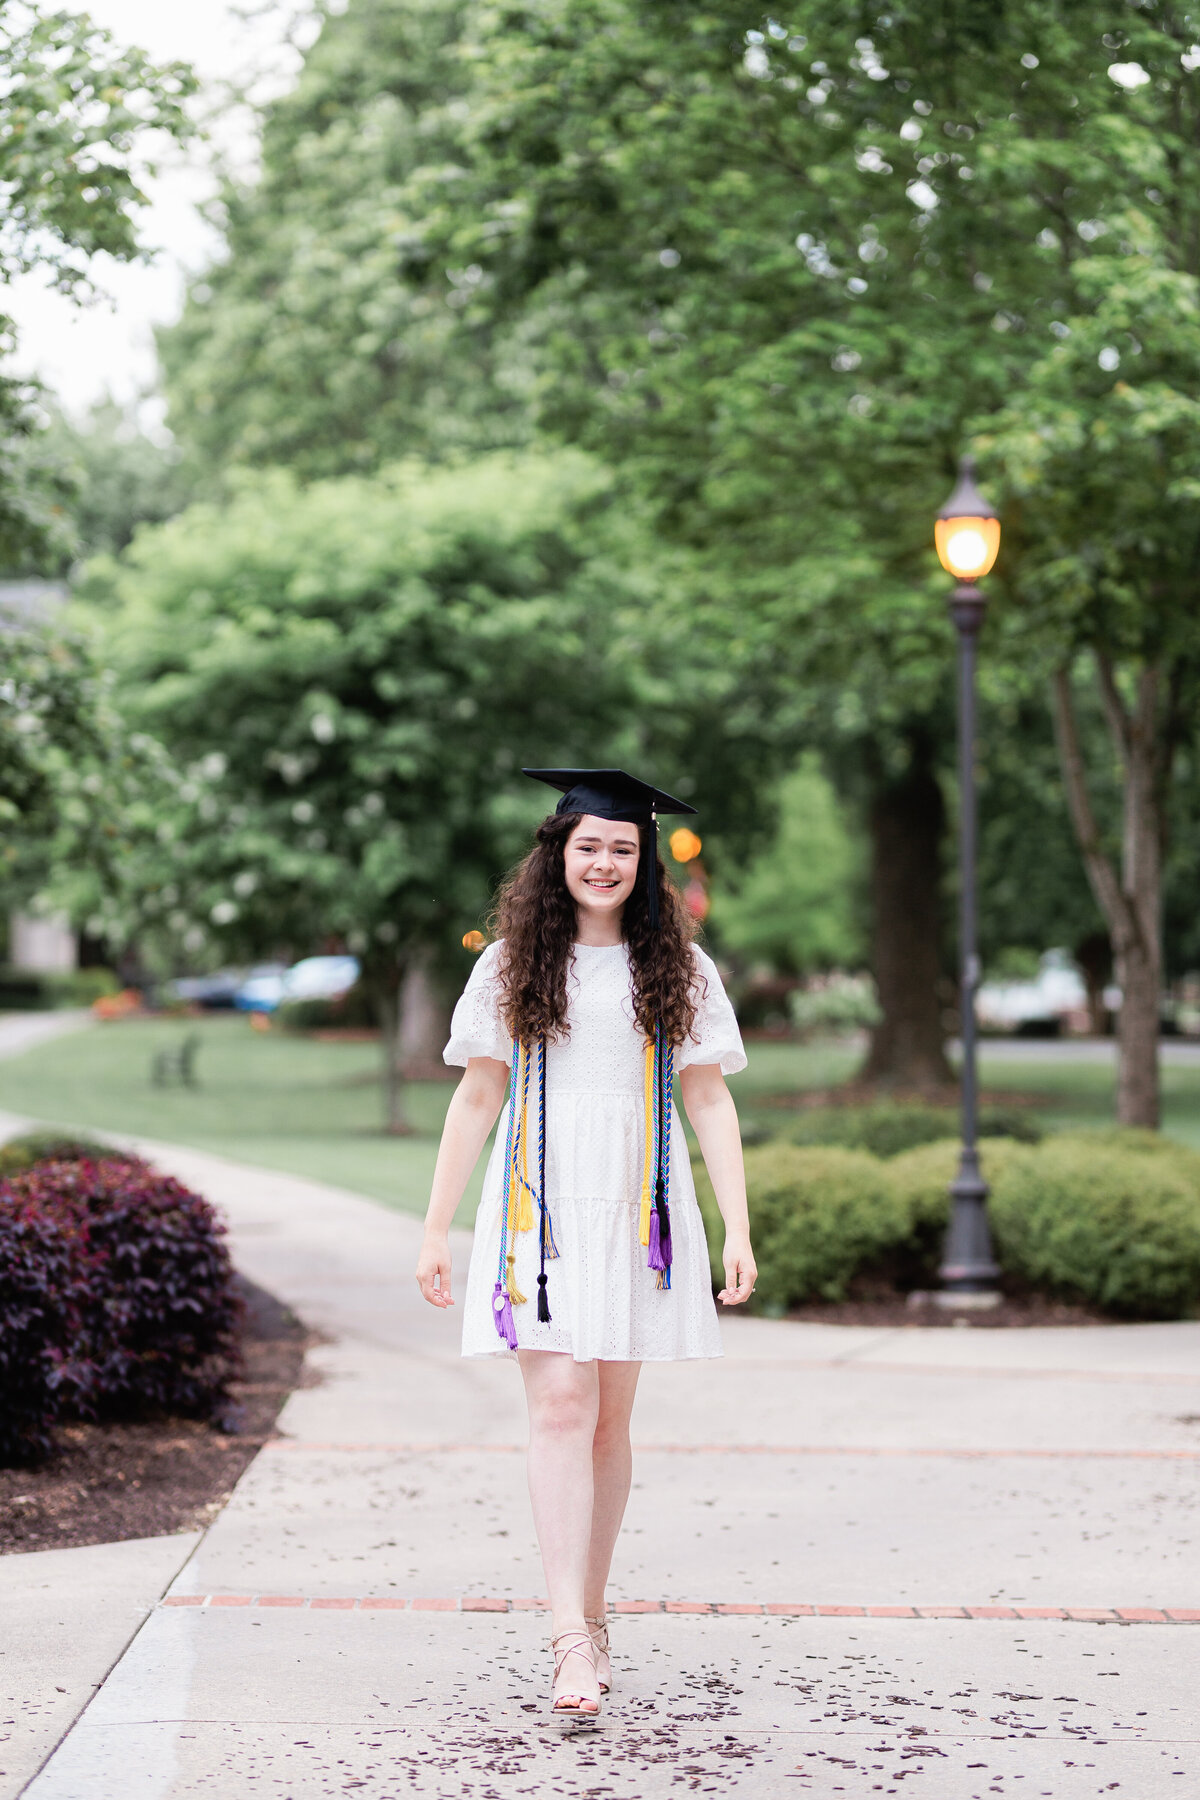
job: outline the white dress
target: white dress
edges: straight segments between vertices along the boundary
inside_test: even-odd
[[[673,1104],[670,1109],[671,1288],[659,1291],[638,1234],[644,1147],[644,1037],[634,1019],[630,964],[625,944],[598,947],[576,944],[568,984],[569,1037],[546,1048],[546,1192],[559,1256],[547,1263],[550,1324],[537,1323],[538,1230],[523,1231],[515,1238],[515,1276],[526,1303],[512,1307],[519,1347],[563,1351],[582,1363],[594,1359],[653,1361],[716,1357],[722,1354],[705,1239],[681,1123]],[[511,1355],[497,1331],[491,1304],[498,1271],[508,1108],[498,1124],[476,1223],[463,1315],[463,1355]],[[455,1010],[444,1061],[464,1066],[473,1055],[511,1062],[512,1043],[499,1015],[498,944],[482,952]],[[746,1059],[731,1005],[711,958],[693,946],[697,972],[695,1038],[675,1048],[675,1067],[717,1063],[727,1075],[745,1067]],[[536,1126],[529,1142],[531,1160],[537,1153]]]

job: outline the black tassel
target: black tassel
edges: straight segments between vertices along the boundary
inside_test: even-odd
[[[549,1309],[547,1291],[547,1277],[544,1272],[538,1275],[537,1316],[538,1323],[547,1324],[551,1322],[551,1315]]]
[[[658,844],[657,815],[652,813],[646,848],[647,860],[647,896],[649,925],[652,930],[658,930],[660,925],[657,871],[658,865]]]

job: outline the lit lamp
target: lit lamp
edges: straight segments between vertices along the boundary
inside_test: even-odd
[[[960,462],[958,482],[935,522],[935,545],[942,565],[958,582],[948,604],[957,631],[960,896],[960,1002],[962,1057],[961,1080],[962,1138],[958,1171],[950,1189],[952,1208],[939,1272],[942,1283],[939,1302],[956,1306],[991,1306],[1000,1299],[995,1284],[1000,1272],[993,1257],[986,1205],[989,1190],[980,1170],[977,1143],[977,1069],[975,995],[981,978],[976,939],[975,667],[977,642],[986,609],[986,598],[976,583],[992,569],[1000,545],[1000,521],[975,484],[973,459],[965,456]]]

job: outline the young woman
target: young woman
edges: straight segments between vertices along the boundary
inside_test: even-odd
[[[466,1291],[463,1354],[518,1356],[529,1411],[529,1488],[553,1620],[554,1711],[595,1717],[611,1682],[605,1588],[631,1480],[630,1418],[641,1362],[721,1355],[706,1246],[683,1133],[670,1099],[675,1074],[725,1221],[723,1304],[747,1300],[754,1284],[738,1123],[723,1077],[746,1064],[734,1015],[712,961],[691,942],[692,924],[657,855],[656,812],[694,810],[617,771],[525,771],[565,791],[556,812],[539,827],[535,847],[503,885],[496,913],[497,940],[482,953],[456,1009],[445,1060],[467,1069],[447,1112],[416,1277],[426,1301],[443,1308],[453,1304],[447,1233],[469,1176],[509,1092],[510,1103],[487,1170]]]

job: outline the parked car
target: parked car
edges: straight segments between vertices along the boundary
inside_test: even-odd
[[[979,1025],[985,1029],[1031,1035],[1055,1035],[1067,1025],[1087,1025],[1087,994],[1085,982],[1067,951],[1056,949],[1043,953],[1037,976],[1027,980],[985,981],[977,991],[976,1006]]]
[[[284,963],[263,963],[250,968],[228,968],[206,976],[177,978],[167,985],[167,998],[209,1009],[234,1008],[238,994],[249,981],[282,976],[287,968]]]
[[[253,975],[238,990],[233,1004],[241,1011],[271,1013],[287,1000],[336,999],[348,992],[359,976],[358,958],[346,955],[306,957],[285,970]]]

